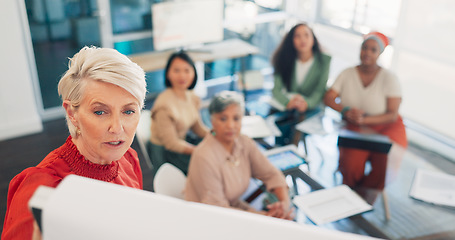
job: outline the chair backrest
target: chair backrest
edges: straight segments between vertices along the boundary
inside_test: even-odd
[[[137,140],[142,153],[144,156],[147,164],[149,168],[152,168],[152,164],[150,156],[148,153],[147,148],[147,144],[149,140],[150,142],[151,130],[151,111],[149,110],[142,110],[142,111],[139,123],[137,127],[136,134],[136,138]]]
[[[186,181],[186,177],[182,171],[173,165],[169,163],[164,163],[157,171],[153,181],[154,192],[156,193],[174,197],[181,199],[185,198],[183,195],[183,190],[185,186]]]

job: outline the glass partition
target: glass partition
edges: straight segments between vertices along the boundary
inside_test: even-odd
[[[39,83],[39,93],[42,97],[42,105],[44,109],[48,109],[61,106],[61,101],[57,92],[57,83],[61,76],[67,68],[68,61],[68,57],[73,55],[82,47],[86,45],[93,45],[100,46],[99,24],[97,15],[98,11],[96,0],[26,0],[25,3],[32,41],[33,48]]]

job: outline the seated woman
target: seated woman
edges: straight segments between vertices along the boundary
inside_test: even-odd
[[[366,128],[387,136],[393,141],[403,147],[407,147],[407,139],[404,125],[398,111],[402,98],[400,85],[395,75],[391,72],[378,65],[377,60],[388,44],[388,40],[386,36],[378,32],[373,32],[366,35],[361,46],[360,57],[360,65],[346,69],[340,73],[333,85],[327,92],[325,96],[325,104],[340,112],[347,121],[349,130],[359,130]],[[385,181],[387,162],[387,154],[357,149],[340,147],[339,169],[343,176],[343,183],[358,191],[362,196],[362,191],[369,189],[382,190],[385,186]],[[365,176],[365,165],[368,160],[371,164],[372,169],[369,174]]]
[[[194,149],[195,145],[185,140],[187,134],[190,129],[197,135],[202,138],[210,131],[202,122],[199,111],[200,105],[200,99],[190,90],[195,87],[197,79],[197,75],[194,63],[186,53],[181,51],[172,54],[168,60],[165,71],[165,85],[167,89],[160,93],[151,110],[152,117],[151,130],[151,145],[150,152],[155,171],[165,162],[171,163],[187,174],[190,157]]]
[[[58,91],[62,98],[70,135],[64,144],[50,153],[35,167],[27,168],[12,179],[9,187],[7,208],[1,240],[16,239],[32,239],[32,234],[39,240],[39,230],[34,223],[32,214],[28,208],[28,202],[35,191],[40,185],[55,187],[67,176],[72,174],[140,189],[143,187],[142,174],[137,154],[131,147],[144,103],[146,91],[145,72],[127,57],[112,49],[104,48],[84,47],[70,59],[69,69],[61,79],[58,85]]]
[[[294,118],[291,124],[304,119],[299,119],[299,115],[306,112],[317,108],[321,103],[326,90],[326,86],[328,79],[331,57],[322,52],[318,41],[311,28],[305,24],[301,23],[294,26],[284,37],[281,43],[275,52],[271,62],[275,70],[274,77],[274,87],[272,91],[273,98],[286,108],[290,115],[285,118]],[[291,125],[287,127],[283,124],[277,123],[283,133],[284,139],[279,140],[279,144],[289,144],[292,137]]]
[[[291,219],[290,202],[287,185],[284,176],[281,171],[274,167],[260,151],[253,140],[246,136],[240,134],[242,117],[244,112],[244,105],[243,98],[235,92],[223,91],[215,96],[209,106],[209,110],[213,127],[212,134],[208,134],[196,148],[192,155],[184,194],[186,200],[226,207],[230,207],[280,218]],[[276,195],[279,201],[267,206],[268,212],[257,211],[239,198],[247,190],[251,177],[262,180],[270,192]]]

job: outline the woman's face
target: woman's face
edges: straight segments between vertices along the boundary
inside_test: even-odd
[[[380,47],[377,41],[373,40],[374,39],[369,39],[364,42],[361,47],[360,58],[362,65],[367,65],[367,66],[371,65],[375,65],[380,54]]]
[[[167,76],[171,84],[172,88],[180,90],[187,90],[188,88],[192,83],[195,76],[195,73],[193,68],[191,64],[190,64],[184,60],[178,57],[176,57],[172,61],[168,71]]]
[[[314,44],[314,40],[313,35],[309,27],[304,25],[301,25],[296,28],[294,33],[293,40],[294,46],[297,52],[301,54],[303,53],[307,53],[311,52]]]
[[[239,105],[235,104],[231,104],[223,111],[219,113],[214,113],[211,118],[213,129],[215,133],[215,137],[221,142],[227,144],[232,144],[236,138],[240,135],[241,128],[241,124],[243,113]]]
[[[113,161],[119,160],[131,146],[140,117],[140,106],[137,99],[128,92],[122,88],[112,84],[90,80],[86,84],[80,106],[69,111],[69,115],[71,120],[76,127],[80,129],[80,134],[73,140],[78,149],[85,158],[93,163],[102,164],[109,164]],[[68,113],[68,107],[64,107],[66,108]]]

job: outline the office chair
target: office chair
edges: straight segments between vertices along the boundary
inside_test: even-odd
[[[151,169],[153,168],[152,164],[151,157],[148,152],[147,149],[148,142],[150,141],[151,131],[151,111],[149,110],[142,110],[141,117],[138,124],[136,132],[136,138],[139,145],[141,151],[145,158],[145,162],[146,162],[148,167]]]
[[[164,163],[157,171],[153,181],[154,192],[156,193],[165,195],[181,199],[184,199],[183,190],[185,186],[186,181],[186,177],[182,171],[173,165],[169,163]]]

